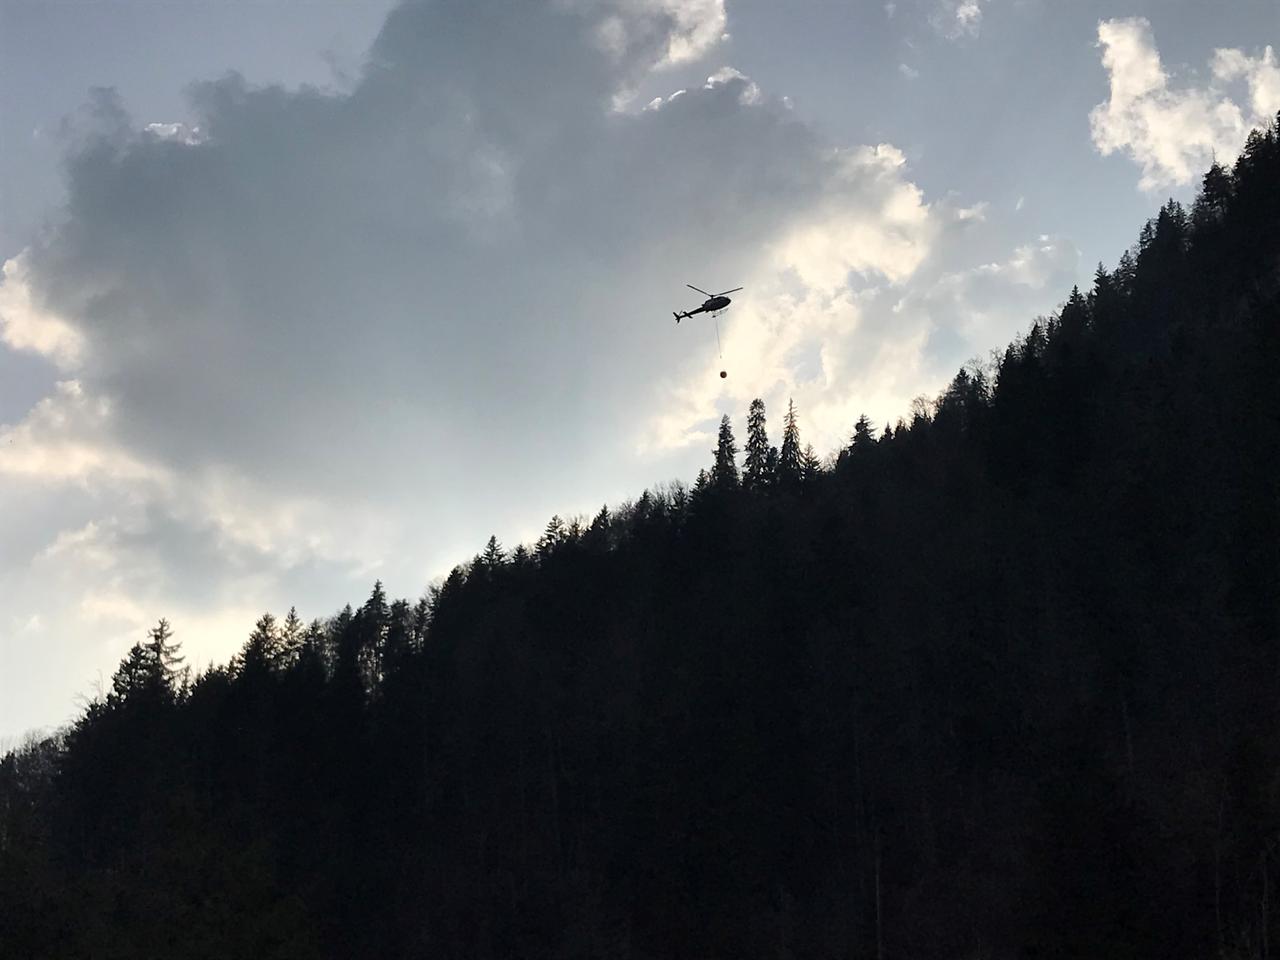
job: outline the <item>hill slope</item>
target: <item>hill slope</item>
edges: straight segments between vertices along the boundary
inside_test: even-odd
[[[495,543],[415,605],[375,593],[359,608],[310,625],[265,617],[232,665],[185,681],[164,628],[123,662],[111,692],[65,734],[0,761],[0,955],[54,957],[1259,957],[1280,946],[1280,405],[1280,135],[1258,131],[1232,172],[1213,168],[1192,211],[1168,203],[1116,268],[1009,349],[995,372],[962,371],[934,405],[880,436],[864,421],[830,470],[802,454],[795,420],[774,452],[754,408],[741,470],[727,422],[714,466],[691,491],[677,485],[577,525],[553,520],[539,544],[507,554]]]

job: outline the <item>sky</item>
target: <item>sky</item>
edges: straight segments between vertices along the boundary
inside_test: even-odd
[[[1249,129],[1280,111],[1280,9],[1273,0],[1074,0],[793,0],[432,0],[428,2],[80,2],[0,0],[0,744],[70,721],[156,619],[168,617],[192,667],[228,660],[263,611],[323,618],[383,581],[390,595],[413,598],[495,535],[508,547],[535,539],[550,515],[587,515],[707,466],[722,413],[742,432],[750,398],[764,397],[773,433],[793,397],[804,439],[826,454],[845,442],[859,414],[895,422],[918,396],[936,396],[964,363],[987,359],[1123,251],[1167,197],[1188,201],[1209,162],[1235,158]],[[686,282],[714,291],[743,286],[717,330],[704,316],[675,325],[671,313],[698,305]]]

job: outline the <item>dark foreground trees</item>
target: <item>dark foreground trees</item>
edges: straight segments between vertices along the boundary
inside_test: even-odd
[[[416,605],[374,594],[323,623],[262,618],[231,668],[184,678],[166,626],[129,653],[109,694],[62,735],[0,760],[0,955],[19,957],[1267,957],[1280,948],[1280,405],[1280,147],[1274,130],[1255,135],[1233,171],[1214,168],[1191,214],[1168,204],[1121,263],[1010,347],[996,371],[963,370],[940,397],[881,435],[863,418],[829,470],[803,451],[798,417],[790,411],[775,455],[762,405],[751,409],[741,475],[731,424],[722,425],[710,474],[692,491],[677,485],[581,522],[554,518],[536,545],[507,551],[495,539]]]

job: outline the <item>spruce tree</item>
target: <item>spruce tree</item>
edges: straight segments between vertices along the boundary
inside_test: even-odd
[[[770,477],[770,466],[769,462],[770,450],[766,430],[765,404],[762,399],[756,398],[751,402],[748,415],[747,426],[748,435],[746,444],[743,477],[743,486],[748,489],[757,491],[767,489]]]
[[[297,673],[315,682],[319,682],[326,678],[331,667],[332,653],[329,643],[329,629],[323,620],[315,618],[307,625],[296,665]]]
[[[429,597],[424,594],[414,605],[412,617],[412,640],[415,649],[420,650],[425,640],[431,617],[431,607]]]
[[[566,536],[566,527],[561,517],[557,514],[552,517],[538,541],[536,547],[537,557],[544,560],[552,554],[563,542]]]
[[[854,430],[849,447],[850,452],[860,455],[869,452],[876,442],[875,430],[868,416],[863,413],[856,422]]]
[[[717,447],[715,451],[715,460],[711,471],[710,480],[713,487],[722,490],[736,488],[739,484],[739,473],[735,458],[738,452],[729,417],[725,414],[722,418],[719,430]]]
[[[591,522],[586,534],[586,544],[589,550],[596,553],[606,552],[609,546],[609,533],[610,515],[606,504]]]
[[[147,648],[140,642],[134,644],[120,664],[112,678],[112,690],[108,697],[108,703],[128,702],[133,697],[143,695],[149,690],[153,689],[154,673],[151,656]]]
[[[802,473],[802,455],[796,414],[793,400],[789,402],[788,410],[785,420],[783,440],[779,456],[777,471],[778,485],[785,489],[795,489],[801,481]]]
[[[382,582],[377,580],[369,598],[360,610],[356,618],[355,630],[358,644],[358,659],[362,684],[366,690],[372,690],[381,677],[385,639],[390,625],[390,609]]]
[[[296,662],[300,656],[305,637],[306,629],[294,606],[291,606],[287,615],[280,628],[279,635],[279,660],[281,666],[288,666]]]
[[[807,444],[802,454],[801,461],[801,486],[809,489],[822,473],[821,461],[811,444]]]
[[[382,659],[382,672],[386,679],[403,672],[414,649],[414,619],[407,600],[399,599],[390,604],[389,621],[384,644]]]
[[[1090,319],[1088,302],[1077,286],[1073,286],[1070,296],[1060,312],[1059,321],[1059,331],[1062,337],[1069,341],[1077,341],[1082,337],[1088,328]]]
[[[326,641],[330,651],[334,685],[348,696],[361,687],[360,665],[361,661],[360,624],[357,623],[358,615],[348,603],[328,624]]]
[[[1192,211],[1192,221],[1199,230],[1218,224],[1224,219],[1234,192],[1234,183],[1231,174],[1215,161],[1203,177],[1201,190],[1194,203]]]
[[[177,653],[181,645],[177,642],[170,642],[174,634],[167,619],[161,618],[156,627],[149,631],[146,647],[154,684],[163,690],[172,692],[177,674],[184,658]]]
[[[267,611],[259,618],[235,663],[236,671],[240,676],[258,677],[270,672],[276,666],[280,651],[279,637],[274,616]]]
[[[506,554],[497,540],[495,535],[491,535],[483,552],[478,559],[478,566],[485,575],[492,577],[496,572],[506,561]]]

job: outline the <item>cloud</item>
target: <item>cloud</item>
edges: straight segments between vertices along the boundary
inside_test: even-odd
[[[920,74],[918,70],[904,63],[900,63],[898,69],[901,74],[909,80],[913,80],[918,78]]]
[[[1213,56],[1207,85],[1174,87],[1162,65],[1149,22],[1144,17],[1101,21],[1098,26],[1098,41],[1110,84],[1110,98],[1090,111],[1092,142],[1103,156],[1124,151],[1143,169],[1139,184],[1144,191],[1191,183],[1215,158],[1228,164],[1237,156],[1250,129],[1268,122],[1280,108],[1280,68],[1270,45],[1254,58],[1237,49],[1218,49]],[[1237,101],[1228,88],[1243,86],[1248,96]]]
[[[0,286],[0,341],[13,350],[35,353],[49,358],[63,370],[73,370],[80,362],[84,345],[82,336],[71,323],[38,303],[28,282],[28,259],[26,254],[21,254],[3,264]]]
[[[155,481],[162,478],[164,472],[140,461],[107,439],[112,414],[110,401],[101,397],[95,399],[86,396],[78,380],[58,381],[55,394],[41,400],[18,425],[0,425],[0,475],[38,478],[42,483],[85,482],[92,480],[127,481]]]
[[[202,133],[198,127],[189,127],[185,124],[180,122],[153,122],[145,125],[144,130],[158,138],[178,142],[191,146],[201,143],[204,138]]]
[[[805,440],[826,451],[846,443],[854,420],[864,412],[877,421],[894,421],[905,412],[907,399],[922,394],[934,395],[962,363],[1023,332],[1032,317],[1047,310],[1077,281],[1080,254],[1073,242],[1063,237],[1044,235],[1011,250],[1003,259],[952,270],[935,261],[933,270],[920,269],[909,284],[895,284],[884,277],[859,287],[799,284],[782,271],[754,290],[746,303],[734,306],[721,323],[724,363],[730,378],[665,383],[670,400],[650,422],[639,447],[643,450],[690,446],[701,448],[714,441],[718,418],[706,414],[717,407],[740,411],[757,395],[766,399],[770,411],[784,409],[791,398],[803,413]],[[930,207],[933,249],[961,250],[983,224],[985,206],[960,207],[947,197]]]
[[[977,37],[980,31],[983,12],[981,4],[984,0],[939,0],[930,18],[930,24],[939,34],[948,39],[954,40],[966,37]]]
[[[916,361],[922,387],[914,393],[936,394],[938,384],[949,379],[959,365],[957,359],[984,355],[1027,329],[1033,317],[1047,313],[1079,279],[1080,251],[1069,238],[1043,234],[1031,242],[1018,245],[1002,259],[954,270],[942,271],[927,284],[919,284],[897,296],[888,307],[898,327],[918,331],[923,343]]]
[[[233,74],[191,86],[190,117],[136,124],[116,95],[99,90],[73,126],[62,223],[4,266],[0,319],[5,344],[54,359],[65,381],[17,423],[0,428],[0,497],[32,506],[0,519],[0,590],[23,601],[13,613],[44,637],[37,660],[55,653],[77,678],[96,663],[109,669],[154,618],[169,615],[195,657],[226,659],[263,607],[323,615],[381,576],[392,593],[412,594],[496,533],[508,541],[538,519],[634,494],[644,483],[697,472],[706,425],[761,394],[775,410],[794,394],[818,449],[840,442],[858,411],[894,416],[955,358],[938,348],[938,328],[991,332],[1012,290],[1036,292],[1037,246],[1018,264],[972,274],[948,301],[944,255],[983,227],[983,205],[925,196],[893,144],[833,145],[748,77],[729,67],[645,106],[620,107],[620,94],[719,45],[726,26],[723,3],[667,0],[547,0],[541,3],[446,0],[394,9],[350,87],[339,92],[251,85]],[[670,311],[687,303],[686,284],[746,288],[721,326],[728,380],[719,379],[713,328],[704,322],[673,325]],[[50,672],[42,691],[67,682]]]

